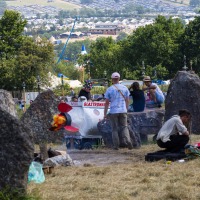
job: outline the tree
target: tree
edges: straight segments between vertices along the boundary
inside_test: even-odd
[[[198,65],[199,67],[200,57],[200,48],[199,50],[200,44],[200,17],[196,17],[195,20],[192,21],[186,26],[185,31],[183,37],[181,41],[181,45],[183,54],[186,55],[186,58],[189,65],[190,60],[191,61],[193,62],[193,67],[196,72],[199,73],[200,71]],[[183,67],[183,64],[182,65]]]
[[[155,23],[147,26],[138,28],[137,30],[124,41],[123,45],[124,53],[123,51],[124,58],[128,63],[130,67],[130,71],[135,65],[135,69],[141,70],[141,65],[142,61],[143,61],[150,66],[153,67],[157,65],[165,66],[169,73],[171,77],[180,69],[180,65],[182,57],[180,50],[180,44],[181,36],[183,35],[184,29],[183,25],[180,20],[174,20],[171,18],[167,19],[162,16],[158,16],[155,21]],[[164,78],[171,78],[167,74]]]
[[[4,13],[4,14],[0,20],[0,39],[1,37],[0,44],[0,53],[1,51],[0,59],[4,58],[8,59],[11,57],[15,56],[15,54],[18,50],[23,40],[23,38],[22,34],[24,30],[24,28],[27,22],[26,21],[25,19],[24,21],[19,13],[15,11],[7,10]]]
[[[120,32],[117,37],[116,40],[119,41],[124,39],[127,38],[128,34],[124,32]]]

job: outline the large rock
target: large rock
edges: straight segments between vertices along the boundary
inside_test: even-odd
[[[9,187],[14,190],[16,189],[19,192],[24,192],[26,188],[27,184],[27,178],[29,166],[33,158],[34,152],[33,139],[31,131],[20,122],[19,120],[0,108],[0,125],[1,129],[0,140],[0,190],[5,187]]]
[[[165,107],[166,111],[165,116],[165,121],[169,119],[172,115],[178,114],[179,109],[185,109],[189,110],[192,114],[192,132],[195,133],[200,133],[200,100],[199,102],[200,94],[200,80],[198,75],[194,74],[194,72],[179,71],[171,82],[169,86],[165,103]]]
[[[2,89],[0,89],[0,108],[5,111],[6,111],[15,117],[17,117],[17,114],[15,102],[13,100],[12,95],[8,92]]]
[[[141,146],[141,142],[146,142],[148,139],[148,135],[151,134],[157,134],[160,129],[161,128],[164,116],[164,110],[162,109],[154,109],[150,110],[146,110],[143,112],[138,112],[128,113],[128,127],[131,139],[132,139],[133,146],[137,148]],[[112,132],[111,125],[109,119],[101,121],[97,125],[99,131],[102,135],[104,142],[107,147],[112,147]],[[119,138],[120,140],[120,146],[124,146],[122,139],[123,138]]]
[[[53,115],[59,113],[57,106],[58,106],[59,102],[58,98],[57,98],[51,90],[50,90],[40,93],[27,110],[24,115],[23,115],[21,120],[33,131],[34,135],[34,139],[35,143],[45,143],[61,141],[63,138],[62,131],[55,132],[49,131],[49,129],[53,120]]]

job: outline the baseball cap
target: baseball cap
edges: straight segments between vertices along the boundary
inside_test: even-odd
[[[120,74],[118,72],[114,72],[111,76],[111,78],[120,78]]]

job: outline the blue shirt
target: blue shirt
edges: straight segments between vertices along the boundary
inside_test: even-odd
[[[126,102],[124,98],[125,97],[126,99],[129,98],[130,93],[127,87],[121,84],[116,84],[115,83],[116,87],[113,85],[108,88],[105,94],[105,98],[109,100],[110,102],[110,112],[111,114],[118,113],[127,113]],[[122,94],[118,91],[119,89],[122,93]],[[122,95],[123,93],[124,97]]]

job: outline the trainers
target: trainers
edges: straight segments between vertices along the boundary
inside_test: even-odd
[[[119,150],[119,148],[117,147],[113,147],[113,150]]]

